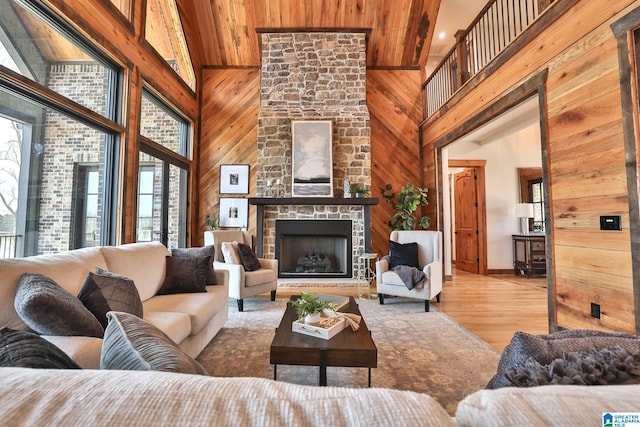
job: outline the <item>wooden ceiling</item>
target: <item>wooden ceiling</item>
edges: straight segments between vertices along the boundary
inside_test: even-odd
[[[255,29],[265,29],[279,31],[286,29],[296,30],[353,29],[368,30],[367,67],[394,67],[425,66],[437,14],[441,0],[176,0],[194,63],[203,66],[260,66],[259,35]]]

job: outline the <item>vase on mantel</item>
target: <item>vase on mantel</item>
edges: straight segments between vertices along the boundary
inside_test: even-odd
[[[351,196],[351,192],[350,183],[348,179],[345,179],[344,182],[343,186],[344,198],[350,198]]]

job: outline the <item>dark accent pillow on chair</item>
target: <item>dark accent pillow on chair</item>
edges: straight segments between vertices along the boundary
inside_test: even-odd
[[[400,265],[404,265],[414,267],[420,269],[418,254],[418,246],[416,242],[403,244],[390,240],[390,261],[389,259],[390,268]]]
[[[209,257],[213,260],[215,260],[215,246],[213,245],[203,247],[187,248],[178,248],[172,249],[171,253],[172,257],[185,258]],[[207,278],[207,285],[216,285],[217,281],[212,261],[210,268],[210,272]]]
[[[106,314],[109,322],[105,332],[101,354],[100,369],[125,370],[143,370],[164,371],[180,373],[208,375],[206,370],[195,360],[188,355],[162,331],[153,325],[137,317],[127,313],[112,311]]]
[[[143,307],[141,299],[132,279],[127,277],[98,268],[96,268],[96,273],[89,272],[84,284],[78,295],[80,300],[95,316],[105,329],[107,325],[106,313],[109,311],[121,311],[130,313],[142,318],[143,316]]]
[[[207,280],[209,278],[212,261],[212,257],[192,257],[186,258],[166,256],[166,273],[164,282],[157,294],[162,295],[184,293],[206,292]]]
[[[18,282],[14,304],[14,308],[23,321],[34,331],[43,335],[76,336],[86,336],[102,338],[104,333],[104,329],[96,318],[82,303],[78,298],[71,294],[50,278],[38,273],[23,273]]]
[[[238,254],[241,260],[242,265],[246,271],[256,271],[261,268],[260,263],[257,257],[251,248],[247,245],[238,242]]]
[[[4,327],[0,331],[0,367],[15,367],[49,369],[81,369],[78,364],[59,348],[50,342],[36,334],[31,332],[14,330]]]

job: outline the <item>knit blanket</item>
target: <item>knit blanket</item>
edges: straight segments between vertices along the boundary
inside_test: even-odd
[[[409,290],[416,288],[421,288],[423,285],[423,281],[426,277],[423,271],[417,268],[405,265],[398,265],[391,268],[391,270],[395,272]]]

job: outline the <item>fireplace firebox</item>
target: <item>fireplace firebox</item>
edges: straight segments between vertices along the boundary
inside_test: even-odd
[[[352,220],[326,220],[276,220],[276,236],[275,255],[278,260],[279,269],[278,276],[282,278],[352,278]]]

